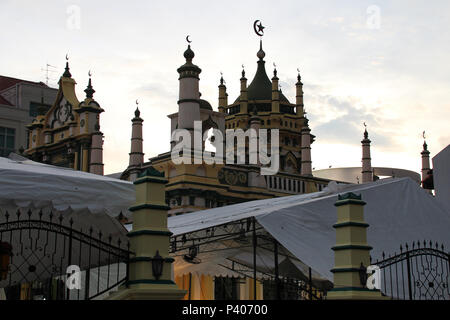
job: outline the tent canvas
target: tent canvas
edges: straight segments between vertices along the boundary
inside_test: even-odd
[[[310,267],[322,277],[331,281],[333,277],[330,271],[334,265],[334,255],[331,249],[335,244],[335,231],[332,227],[337,218],[335,204],[338,194],[350,192],[361,194],[363,199],[367,204],[364,208],[365,221],[370,225],[367,231],[369,244],[373,247],[370,255],[375,259],[381,257],[382,252],[393,253],[399,250],[399,246],[407,242],[429,240],[436,241],[448,248],[450,244],[448,232],[450,228],[450,213],[435,199],[410,178],[392,178],[364,184],[348,185],[332,184],[321,192],[254,201],[169,217],[168,226],[175,236],[255,216],[256,221],[282,245],[301,261]]]

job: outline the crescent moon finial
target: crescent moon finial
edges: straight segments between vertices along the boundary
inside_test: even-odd
[[[255,20],[254,23],[253,28],[254,26],[254,30],[257,35],[261,37],[264,35],[264,28],[265,28],[262,24],[260,20]],[[259,21],[259,25],[258,23]]]
[[[186,38],[186,40],[189,44],[193,41],[189,40],[190,35],[187,35]]]
[[[67,52],[65,58],[67,62],[69,59],[68,54]]]
[[[136,105],[137,107],[139,103],[138,100],[139,99],[136,99]]]
[[[363,122],[364,127],[367,128],[367,126],[365,122]]]
[[[88,75],[90,78],[92,75],[91,70],[89,70]]]
[[[425,131],[423,131],[423,139],[426,139],[425,135]]]

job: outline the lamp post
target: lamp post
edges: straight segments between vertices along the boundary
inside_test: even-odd
[[[12,247],[9,243],[5,242],[0,242],[0,280],[5,280],[7,276],[9,270],[8,269],[10,261],[10,257],[12,254]]]

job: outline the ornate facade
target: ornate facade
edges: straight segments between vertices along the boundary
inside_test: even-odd
[[[88,86],[85,90],[86,98],[80,102],[77,97],[75,91],[76,81],[72,78],[67,61],[64,74],[60,77],[58,91],[56,99],[50,109],[38,110],[38,114],[31,124],[27,126],[29,131],[29,144],[24,153],[32,160],[45,163],[103,175],[103,166],[102,153],[103,135],[100,129],[100,114],[104,111],[93,97],[95,91],[92,86],[91,78],[89,78]]]
[[[267,75],[264,61],[265,53],[260,42],[256,74],[248,86],[244,69],[240,80],[241,88],[240,94],[232,103],[228,103],[228,94],[224,79],[220,78],[218,104],[218,111],[214,111],[210,103],[202,98],[199,89],[199,84],[201,69],[193,63],[194,53],[189,45],[184,54],[186,62],[177,70],[179,74],[179,89],[178,112],[167,116],[171,121],[171,132],[181,128],[193,131],[195,121],[201,121],[203,133],[213,128],[220,130],[225,138],[226,129],[279,129],[280,155],[280,166],[277,175],[260,175],[261,164],[207,164],[203,161],[199,164],[181,164],[175,165],[171,159],[171,152],[164,153],[150,159],[146,163],[136,161],[136,155],[142,156],[142,122],[138,114],[133,118],[132,143],[129,166],[122,174],[121,179],[134,180],[137,174],[150,166],[164,172],[168,182],[166,186],[166,198],[170,208],[169,215],[179,214],[253,200],[318,191],[328,184],[329,180],[312,177],[310,145],[314,142],[314,136],[311,134],[303,103],[303,84],[299,73],[297,78],[295,103],[291,103],[278,86],[277,70],[274,68],[272,79]],[[171,149],[175,146],[175,141],[171,141]],[[141,142],[141,147],[137,146],[135,142]],[[248,158],[248,147],[245,156]]]

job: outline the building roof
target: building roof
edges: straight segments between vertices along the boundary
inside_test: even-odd
[[[20,79],[4,76],[0,75],[0,92],[7,89],[12,87],[19,83],[26,83],[38,85],[45,87],[49,87],[47,85],[42,82],[36,82]],[[0,95],[0,103],[1,105],[5,105],[12,106],[10,102]]]
[[[249,101],[254,100],[272,100],[272,83],[267,74],[265,68],[265,60],[259,60],[257,70],[253,79],[247,89],[247,95]],[[280,101],[289,103],[289,101],[280,91]],[[236,98],[235,103],[239,102],[239,97]]]
[[[36,82],[20,79],[4,76],[0,75],[0,91],[2,91],[11,87],[19,83],[26,83],[39,85],[44,87],[48,87],[45,83],[41,82]]]

